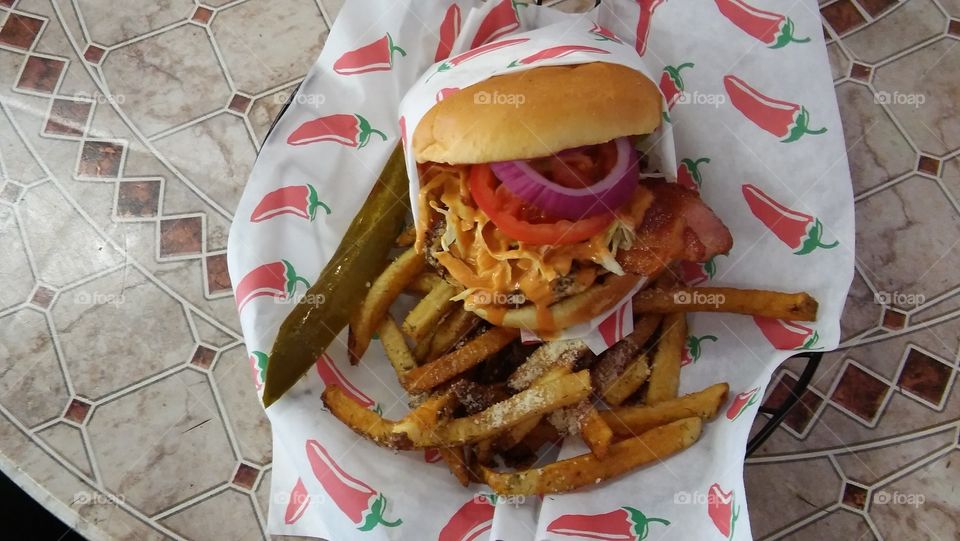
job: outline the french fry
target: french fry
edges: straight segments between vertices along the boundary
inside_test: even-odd
[[[409,247],[413,245],[416,239],[416,228],[411,226],[403,231],[396,239],[396,245],[399,247]]]
[[[484,439],[473,445],[473,454],[475,461],[479,464],[491,464],[493,461],[495,452],[494,445],[495,437]]]
[[[575,339],[548,342],[537,348],[509,377],[507,381],[509,387],[518,391],[526,389],[536,381],[555,368],[560,367],[572,368],[575,361],[588,352],[590,348],[581,340]]]
[[[417,342],[415,344],[412,354],[418,365],[427,358],[433,333],[428,333],[424,338]]]
[[[421,341],[434,329],[436,324],[455,305],[450,300],[457,292],[457,288],[448,282],[441,280],[431,290],[409,313],[402,324],[402,330],[417,343]]]
[[[455,447],[440,447],[436,449],[447,465],[449,469],[461,485],[465,487],[469,486],[471,479],[471,475],[465,454],[465,450],[463,446]]]
[[[409,348],[406,343],[403,335],[396,323],[391,316],[387,315],[381,324],[378,330],[381,342],[385,350],[388,359],[394,368],[398,376],[401,377],[406,373],[417,367],[415,360]]]
[[[423,296],[427,295],[442,279],[436,273],[427,271],[429,272],[424,272],[415,277],[405,288],[405,292],[416,295]]]
[[[761,290],[712,287],[673,287],[664,289],[654,288],[642,290],[635,295],[633,301],[633,311],[640,313],[711,312],[719,312],[734,313],[798,321],[815,321],[819,303],[807,293],[789,293]]]
[[[625,401],[641,387],[647,380],[650,374],[650,370],[647,355],[641,353],[630,362],[625,368],[622,373],[618,376],[601,391],[601,398],[608,404],[612,406],[617,406],[621,404]]]
[[[581,437],[597,458],[602,460],[607,455],[613,436],[613,432],[611,428],[592,405],[588,405],[586,410],[579,419],[579,427]]]
[[[631,437],[656,427],[688,417],[698,417],[706,421],[713,419],[727,399],[729,388],[727,383],[718,383],[697,392],[653,405],[620,407],[600,412],[600,416],[605,420],[617,436]]]
[[[475,315],[461,308],[457,308],[447,316],[436,330],[431,339],[429,345],[429,351],[426,357],[429,361],[446,353],[459,341],[479,324],[480,319]]]
[[[388,309],[407,284],[424,269],[425,263],[423,255],[410,248],[393,261],[371,285],[366,297],[350,320],[348,336],[348,355],[351,363],[356,364],[369,346],[374,330],[378,328]]]
[[[609,387],[619,380],[629,365],[631,365],[642,352],[642,347],[654,333],[662,320],[662,316],[657,314],[645,314],[636,318],[633,331],[622,340],[600,355],[599,359],[592,368],[595,387],[602,398]]]
[[[481,450],[485,452],[490,451],[503,451],[511,449],[521,441],[533,430],[541,423],[543,417],[537,416],[518,424],[500,435],[488,445],[481,446]],[[537,379],[532,386],[534,388],[541,388],[558,378],[570,374],[571,371],[569,366],[558,366],[551,369]],[[486,460],[480,462],[486,464]]]
[[[664,317],[660,338],[657,344],[647,384],[645,399],[647,404],[654,404],[677,397],[679,385],[679,379],[683,346],[687,336],[686,316],[682,313],[671,313]]]
[[[663,459],[690,446],[699,438],[702,428],[702,420],[697,417],[690,417],[655,428],[640,435],[611,445],[605,458],[601,460],[592,453],[588,453],[550,464],[544,467],[507,473],[496,472],[481,465],[481,472],[485,482],[499,495],[521,495],[550,494],[569,491],[615,477],[647,463]]]
[[[413,393],[426,391],[435,387],[470,369],[502,349],[519,336],[519,330],[500,327],[495,327],[474,338],[459,349],[424,365],[418,367],[404,374],[401,378],[401,383],[407,391]]]

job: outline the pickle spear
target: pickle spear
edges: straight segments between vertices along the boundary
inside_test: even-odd
[[[357,309],[369,285],[381,272],[386,265],[389,253],[398,234],[402,231],[410,210],[408,182],[402,149],[398,144],[362,207],[352,222],[333,256],[302,300],[286,318],[280,328],[269,359],[264,382],[263,404],[269,406],[298,381],[346,325],[353,311]],[[323,299],[323,303],[305,302],[311,299]]]

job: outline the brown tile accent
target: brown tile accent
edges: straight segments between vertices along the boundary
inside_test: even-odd
[[[0,0],[0,6],[7,7],[12,7],[16,0]]]
[[[225,253],[208,257],[206,261],[207,271],[208,288],[210,293],[216,293],[231,289],[232,285],[230,279],[227,269],[227,259]]]
[[[39,286],[37,290],[34,294],[30,302],[33,304],[42,308],[48,308],[55,295],[55,291],[52,290],[43,286]]]
[[[888,389],[887,384],[853,364],[849,364],[842,375],[840,380],[832,395],[832,401],[867,421],[873,420],[881,405]]]
[[[121,158],[124,150],[123,146],[116,143],[101,141],[88,141],[84,143],[78,168],[78,175],[89,177],[117,177],[119,174]]]
[[[89,62],[95,64],[99,63],[102,59],[105,53],[105,49],[95,45],[92,44],[88,45],[83,54],[84,58]]]
[[[19,198],[22,191],[21,187],[12,183],[7,183],[4,187],[2,191],[0,191],[0,199],[11,203],[15,203]]]
[[[61,74],[65,67],[65,62],[61,60],[52,59],[36,56],[30,56],[27,60],[22,74],[17,84],[17,88],[32,90],[47,93],[51,93],[55,90]]]
[[[793,406],[785,417],[783,422],[792,429],[799,433],[803,432],[822,403],[822,398],[807,390],[800,396],[800,401]],[[763,404],[764,407],[775,409],[781,407],[790,395],[791,391],[797,380],[789,374],[785,373],[775,386]]]
[[[850,74],[852,78],[863,81],[868,81],[872,72],[872,68],[868,66],[854,62],[851,66]]]
[[[948,27],[948,34],[953,36],[960,37],[960,20],[950,20]]]
[[[258,469],[249,465],[241,463],[238,467],[232,481],[236,485],[248,489],[252,489],[259,473]]]
[[[842,498],[842,503],[850,507],[857,509],[865,509],[867,498],[867,489],[863,487],[846,482],[844,486],[844,490]]]
[[[64,418],[71,420],[81,425],[86,419],[91,408],[90,404],[75,398],[70,402],[64,415]]]
[[[822,15],[837,33],[842,35],[864,24],[865,20],[862,15],[856,8],[851,0],[839,0],[839,1],[824,7],[820,9]]]
[[[937,175],[940,168],[940,160],[936,159],[936,158],[924,155],[920,155],[917,165],[917,171],[924,172],[933,175]]]
[[[84,134],[87,121],[92,105],[88,102],[57,98],[53,102],[50,114],[44,129],[45,133],[50,134],[80,136]]]
[[[939,404],[946,389],[952,369],[946,365],[916,349],[911,348],[897,383],[901,388],[934,404]]]
[[[880,14],[896,4],[898,0],[858,0],[860,5],[873,17],[880,15]]]
[[[244,113],[251,102],[251,98],[238,94],[234,94],[228,106],[229,109],[240,113]]]
[[[160,254],[164,256],[194,254],[200,253],[202,246],[202,222],[200,217],[165,219],[160,224]]]
[[[44,20],[17,13],[10,13],[6,21],[0,29],[0,43],[14,47],[25,49],[29,49],[36,40],[43,25]]]
[[[200,6],[195,11],[190,20],[197,22],[201,24],[205,24],[209,22],[213,14],[212,10],[208,8]]]
[[[161,182],[157,180],[148,180],[146,181],[124,181],[119,183],[116,210],[118,216],[127,217],[149,217],[156,216],[158,212]]]
[[[901,330],[905,325],[907,316],[906,314],[895,310],[885,309],[882,318],[882,326],[887,329],[892,330]]]
[[[199,345],[195,351],[191,360],[191,364],[205,369],[210,367],[214,359],[216,352],[213,350],[201,345]]]

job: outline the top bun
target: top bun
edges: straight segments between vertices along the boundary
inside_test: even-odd
[[[542,67],[490,78],[450,95],[427,112],[418,125],[411,140],[416,161],[455,164],[484,163],[542,157],[570,148],[603,143],[622,136],[646,134],[655,130],[661,123],[661,96],[654,82],[636,70],[617,64],[596,62],[577,65]]]

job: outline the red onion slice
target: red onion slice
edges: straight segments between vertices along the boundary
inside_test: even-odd
[[[638,183],[638,166],[637,153],[626,136],[615,140],[617,155],[616,163],[604,179],[590,186],[582,188],[568,188],[555,183],[539,174],[524,160],[491,163],[490,167],[496,176],[512,193],[525,202],[545,211],[552,216],[573,220],[577,220],[605,213],[611,213],[625,203],[633,193]]]

